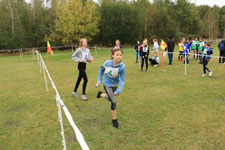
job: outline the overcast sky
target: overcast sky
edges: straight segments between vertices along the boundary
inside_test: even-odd
[[[221,7],[225,6],[225,0],[191,0],[191,2],[196,4],[197,5],[203,5],[203,4],[211,6],[217,5],[217,6]]]
[[[212,7],[212,6],[216,5],[220,7],[221,7],[225,6],[225,0],[190,0],[191,2],[196,4],[197,5],[208,5]],[[32,0],[27,0],[25,1],[29,2]],[[99,0],[94,0],[96,2]],[[152,1],[154,0],[149,0]]]
[[[216,5],[220,7],[221,7],[225,6],[225,0],[189,0],[192,2],[190,3],[195,3],[197,5],[208,5],[212,7],[212,6]],[[97,2],[99,0],[93,0]],[[149,0],[152,1],[154,0]]]

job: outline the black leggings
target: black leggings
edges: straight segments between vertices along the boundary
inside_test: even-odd
[[[142,60],[141,69],[143,69],[144,64],[144,60],[146,64],[146,71],[148,68],[148,57],[143,56],[145,57],[143,58],[142,56]]]
[[[84,79],[83,86],[83,95],[85,95],[86,88],[88,80],[85,70],[86,70],[86,63],[79,63],[78,66],[79,73],[76,84],[75,83],[74,93],[75,91],[76,93],[79,86],[80,82],[82,78]]]
[[[183,58],[183,51],[179,51],[179,53],[178,60],[182,60]]]
[[[207,59],[203,61],[203,71],[205,75],[206,73],[206,69],[208,72],[212,72],[208,69],[207,65],[209,61],[208,59]]]

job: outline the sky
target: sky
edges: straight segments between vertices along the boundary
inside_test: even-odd
[[[194,3],[199,6],[200,5],[208,5],[212,7],[215,5],[219,6],[220,7],[225,6],[225,0],[190,0],[192,4],[193,3]],[[94,0],[96,2],[99,0]],[[151,1],[153,0],[149,0]]]
[[[220,7],[221,7],[225,6],[225,0],[191,0],[191,2],[196,4],[197,5],[208,5],[212,7],[212,6],[216,5]]]
[[[225,0],[189,0],[192,2],[190,3],[195,3],[197,5],[208,5],[212,7],[215,5],[220,6],[218,7],[222,7],[225,6]],[[25,1],[29,2],[32,0],[27,0]],[[96,2],[99,0],[94,0]],[[151,1],[153,0],[149,0]]]

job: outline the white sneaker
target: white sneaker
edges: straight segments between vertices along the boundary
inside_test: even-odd
[[[83,95],[81,96],[82,100],[88,100],[87,96],[85,95]]]
[[[203,74],[202,77],[205,77],[206,75],[207,74]]]
[[[210,71],[209,74],[210,78],[212,75],[212,71]]]
[[[223,63],[224,65],[225,63],[225,62]]]
[[[73,96],[78,98],[80,96],[75,92],[73,92]]]

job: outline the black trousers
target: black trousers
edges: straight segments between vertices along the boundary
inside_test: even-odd
[[[82,77],[84,79],[83,86],[83,92],[82,90],[83,95],[85,95],[86,89],[87,84],[88,80],[86,73],[85,69],[86,71],[86,63],[79,63],[78,66],[79,73],[76,84],[75,85],[74,92],[77,92],[77,90],[81,81]]]
[[[225,61],[225,51],[220,51],[219,63],[224,63]]]
[[[148,55],[146,58],[144,55],[144,59],[142,56],[142,60],[141,69],[143,69],[144,63],[145,60],[146,68],[147,71],[148,67]]]
[[[179,51],[179,53],[178,60],[182,60],[183,58],[183,51]]]
[[[207,65],[209,61],[209,59],[204,59],[203,62],[203,71],[205,75],[206,73],[206,69],[209,73],[210,71],[207,66]]]

